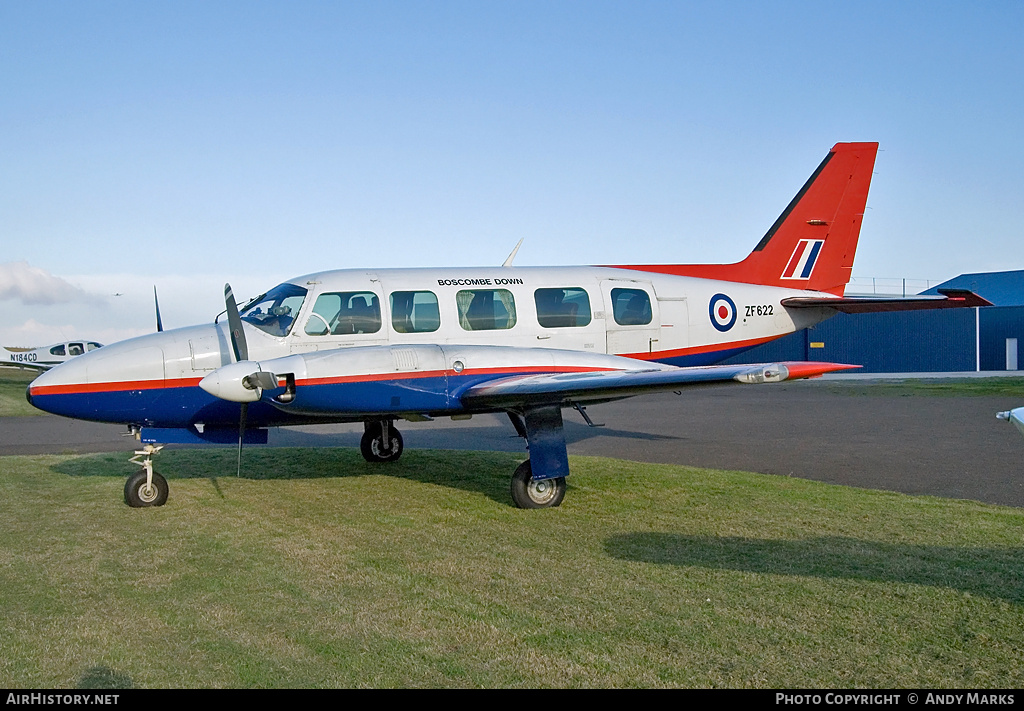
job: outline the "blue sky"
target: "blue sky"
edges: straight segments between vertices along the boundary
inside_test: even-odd
[[[156,283],[169,327],[209,320],[222,306],[222,283],[232,281],[241,296],[292,276],[328,268],[499,264],[522,237],[517,265],[736,261],[746,255],[835,141],[877,141],[881,144],[854,276],[943,280],[963,272],[1024,268],[1020,223],[1023,207],[1024,4],[920,2],[330,2],[0,2],[0,280],[0,344],[28,346],[80,335],[108,341],[152,329],[152,286]],[[45,303],[32,286],[56,295]]]

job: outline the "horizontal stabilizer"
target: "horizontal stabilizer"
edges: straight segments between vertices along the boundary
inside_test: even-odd
[[[867,313],[991,306],[991,302],[969,290],[947,289],[939,289],[941,296],[879,297],[796,297],[783,299],[781,303],[785,308],[814,308],[827,307],[843,313]]]

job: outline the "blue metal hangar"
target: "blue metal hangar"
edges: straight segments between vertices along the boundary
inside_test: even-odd
[[[865,372],[942,372],[1019,370],[1024,364],[1019,355],[1024,342],[1024,270],[963,274],[920,293],[937,295],[939,289],[969,289],[991,302],[993,306],[969,308],[854,314],[839,314],[814,327],[757,347],[724,361],[728,364],[798,360],[827,361],[862,365]]]

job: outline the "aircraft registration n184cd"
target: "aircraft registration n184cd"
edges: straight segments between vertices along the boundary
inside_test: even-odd
[[[73,341],[60,343],[38,348],[26,348],[4,347],[7,352],[0,361],[0,365],[7,363],[13,366],[37,370],[47,370],[90,351],[100,348],[102,344],[92,341]]]
[[[144,466],[126,482],[125,499],[130,506],[162,505],[168,497],[167,481],[152,469],[152,456],[164,443],[235,442],[265,442],[268,426],[363,421],[362,455],[371,462],[392,462],[401,456],[404,442],[395,422],[504,411],[527,444],[529,456],[512,474],[511,493],[514,504],[528,509],[560,505],[569,468],[562,426],[562,408],[574,407],[590,422],[582,406],[653,392],[728,383],[771,383],[855,367],[828,363],[791,362],[749,365],[713,365],[727,357],[820,322],[835,313],[985,305],[989,303],[969,292],[902,299],[844,298],[851,272],[878,143],[840,143],[836,144],[746,259],[730,265],[651,265],[520,268],[480,268],[344,270],[315,273],[286,281],[238,308],[229,286],[225,288],[226,321],[160,332],[109,345],[50,370],[30,385],[27,398],[38,408],[67,417],[128,424],[145,445],[132,460]]]

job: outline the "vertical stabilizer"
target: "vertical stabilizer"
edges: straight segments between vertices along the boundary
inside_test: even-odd
[[[725,265],[632,265],[625,268],[664,273],[821,291],[841,296],[850,278],[878,145],[874,143],[837,143],[747,258],[738,263]]]

